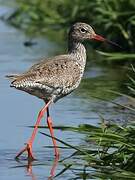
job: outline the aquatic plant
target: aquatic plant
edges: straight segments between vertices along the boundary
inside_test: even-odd
[[[66,158],[60,161],[64,164],[67,164],[67,159],[69,160],[70,158],[70,165],[65,169],[61,171],[63,172],[58,174],[60,175],[63,174],[65,171],[70,169],[73,170],[78,165],[74,160],[72,161],[73,157],[77,159],[79,158],[83,160],[83,162],[78,170],[77,175],[81,177],[83,174],[83,176],[87,174],[86,179],[91,177],[96,178],[98,177],[103,178],[122,178],[126,179],[135,178],[134,168],[135,160],[135,125],[134,123],[125,127],[123,126],[118,125],[114,124],[109,124],[104,121],[102,121],[101,125],[98,127],[87,124],[83,124],[78,127],[63,127],[62,129],[78,132],[76,133],[82,133],[86,135],[85,142],[86,142],[85,147],[78,146],[74,146],[63,141],[58,138],[56,138],[56,140],[68,147],[73,149],[76,151],[68,158]],[[80,168],[81,169],[85,169],[86,167],[86,172],[81,172]],[[46,136],[47,136],[51,137],[45,133],[41,133]]]
[[[97,52],[105,57],[105,60],[115,61],[119,61],[117,60],[122,61],[124,61],[122,60],[126,61],[130,59],[131,60],[135,60],[135,54],[133,53],[129,53],[115,52],[110,53],[101,51],[97,51]]]

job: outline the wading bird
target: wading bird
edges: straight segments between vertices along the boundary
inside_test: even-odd
[[[12,75],[6,76],[12,80],[11,87],[24,91],[41,99],[45,102],[45,106],[40,110],[34,129],[31,136],[26,145],[16,156],[17,158],[26,151],[28,154],[28,159],[33,160],[35,159],[33,154],[32,147],[40,122],[45,112],[47,113],[47,122],[53,142],[55,155],[57,157],[59,157],[59,153],[54,136],[52,121],[49,112],[49,107],[52,103],[57,101],[61,98],[69,94],[78,87],[81,81],[84,72],[86,61],[86,50],[83,44],[84,40],[90,40],[94,39],[95,40],[104,42],[105,41],[117,45],[113,42],[106,39],[99,35],[97,35],[91,26],[85,23],[76,22],[70,29],[68,36],[68,54],[60,55],[46,59],[41,60],[39,63],[33,65],[29,70],[22,74]]]

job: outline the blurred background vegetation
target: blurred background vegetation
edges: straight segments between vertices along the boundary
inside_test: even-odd
[[[49,28],[51,29],[62,32],[62,38],[66,38],[65,34],[68,27],[75,22],[80,21],[85,22],[93,26],[95,30],[99,30],[97,33],[101,34],[110,39],[120,44],[123,48],[125,53],[134,52],[135,48],[135,0],[96,0],[92,1],[86,0],[71,0],[73,1],[65,0],[47,0],[43,1],[39,0],[17,0],[18,7],[14,13],[8,18],[9,22],[16,26],[25,30],[26,32],[47,33]],[[135,59],[135,54],[128,58]],[[110,53],[108,56],[111,57]],[[117,50],[120,51],[120,49]]]

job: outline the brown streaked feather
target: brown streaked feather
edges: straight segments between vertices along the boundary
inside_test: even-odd
[[[35,83],[37,82],[44,85],[55,87],[64,87],[62,86],[68,87],[72,86],[75,82],[75,81],[79,80],[80,76],[80,71],[79,65],[76,61],[71,59],[69,56],[65,55],[61,55],[59,56],[55,56],[51,61],[51,58],[44,60],[32,66],[27,72],[20,75],[14,77],[13,80],[12,84],[14,85],[17,84],[21,84],[28,81],[35,82]],[[53,64],[52,62],[53,60]]]

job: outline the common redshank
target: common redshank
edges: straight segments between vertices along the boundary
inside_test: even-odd
[[[86,50],[83,44],[83,40],[89,40],[94,39],[100,41],[105,41],[109,42],[113,44],[113,42],[106,39],[99,35],[97,35],[91,26],[85,23],[76,22],[71,28],[68,35],[68,54],[60,55],[46,59],[41,60],[39,63],[33,65],[29,70],[22,74],[12,75],[6,76],[12,80],[12,81],[10,86],[20,90],[24,91],[41,99],[45,102],[45,106],[39,112],[35,126],[31,136],[26,145],[16,156],[15,158],[17,158],[26,151],[28,155],[27,159],[31,160],[35,159],[33,154],[32,147],[40,122],[45,112],[47,112],[47,123],[49,128],[53,143],[54,147],[54,152],[56,157],[59,157],[59,152],[57,147],[53,129],[52,120],[49,113],[49,107],[52,103],[57,101],[61,98],[69,94],[78,87],[81,81],[84,72],[86,61]]]

